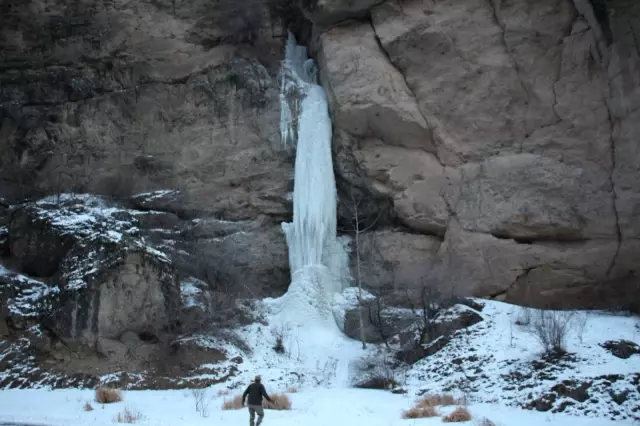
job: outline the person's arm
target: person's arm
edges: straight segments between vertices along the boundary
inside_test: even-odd
[[[242,403],[243,407],[245,405],[245,401],[247,396],[249,392],[249,387],[247,387],[243,394],[242,399]]]
[[[261,385],[261,392],[264,398],[268,400],[269,402],[273,402],[267,393],[265,388],[264,385]]]

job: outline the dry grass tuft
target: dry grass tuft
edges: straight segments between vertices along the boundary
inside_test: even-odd
[[[265,401],[264,406],[265,409],[278,410],[291,410],[292,403],[288,395],[283,393],[269,395],[274,402]],[[243,408],[242,399],[242,395],[237,395],[230,399],[224,399],[222,407],[223,410],[234,410]]]
[[[223,402],[222,409],[225,410],[233,410],[242,409],[243,407],[242,395],[236,395],[236,396],[230,399],[225,398]]]
[[[135,411],[129,407],[125,407],[123,411],[117,414],[114,419],[115,422],[132,424],[137,422],[141,420],[143,416],[140,412]]]
[[[419,407],[420,406],[415,406],[410,409],[402,412],[402,418],[407,419],[413,419],[434,417],[438,415],[437,411],[436,411],[435,407],[431,406]]]
[[[496,424],[492,421],[489,419],[485,417],[483,417],[477,424],[477,426],[496,426]]]
[[[463,422],[470,421],[472,418],[471,414],[466,407],[461,406],[456,408],[453,412],[448,415],[442,417],[442,421],[446,423],[451,422]]]
[[[459,403],[452,395],[448,394],[429,394],[422,397],[416,404],[417,407],[428,407],[445,406],[449,406],[454,405]]]
[[[88,400],[84,405],[83,407],[85,411],[93,411],[93,409],[94,409],[92,405]]]
[[[217,396],[226,396],[230,394],[230,391],[227,389],[219,389],[217,392]]]
[[[287,393],[296,393],[298,392],[298,388],[296,386],[292,386],[287,389]]]
[[[122,401],[122,392],[117,389],[105,387],[98,387],[95,392],[95,401],[99,403],[106,404],[118,402]]]
[[[266,401],[264,408],[274,410],[290,410],[292,405],[291,400],[287,394],[283,393],[275,394],[270,395],[273,402]]]

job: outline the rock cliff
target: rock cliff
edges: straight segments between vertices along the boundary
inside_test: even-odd
[[[288,285],[285,244],[278,223],[290,219],[293,156],[279,146],[277,73],[287,24],[308,40],[329,98],[334,128],[334,160],[340,192],[339,227],[353,235],[354,213],[363,229],[356,249],[362,254],[364,284],[374,291],[401,290],[428,281],[450,291],[540,306],[615,304],[637,291],[637,261],[640,250],[639,116],[640,92],[640,10],[631,0],[462,0],[456,1],[404,0],[236,2],[230,0],[29,2],[10,0],[0,5],[0,201],[8,205],[63,192],[95,193],[126,200],[137,209],[159,211],[163,219],[149,224],[149,238],[166,241],[168,230],[179,229],[170,257],[174,266],[191,276],[239,287],[258,295],[279,295]],[[0,250],[18,272],[36,277],[54,277],[69,240],[48,237],[29,216],[13,217],[11,227],[25,232],[7,239],[7,214],[0,214]],[[153,190],[172,190],[138,198],[132,195]]]

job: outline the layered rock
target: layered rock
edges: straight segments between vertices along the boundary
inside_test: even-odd
[[[1,15],[3,62],[0,73],[0,196],[15,201],[25,196],[73,191],[125,196],[152,189],[176,188],[183,189],[183,210],[214,213],[231,220],[255,218],[259,213],[284,218],[290,217],[291,155],[277,150],[279,121],[276,71],[281,55],[281,39],[273,36],[268,11],[264,2],[255,2],[249,10],[227,0],[214,7],[209,2],[196,0],[180,3],[165,1],[123,2],[85,2],[76,8],[62,2],[25,4],[12,2]]]

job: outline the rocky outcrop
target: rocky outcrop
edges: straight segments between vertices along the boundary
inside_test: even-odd
[[[9,226],[9,263],[17,264],[18,272],[40,278],[42,282],[32,279],[12,278],[16,290],[8,307],[25,317],[25,312],[32,312],[36,319],[43,321],[55,335],[68,342],[92,345],[97,339],[118,337],[128,330],[138,333],[156,334],[174,327],[179,315],[179,289],[176,271],[167,256],[147,245],[140,239],[136,221],[130,211],[110,207],[101,203],[100,199],[72,199],[57,202],[49,200],[16,207],[13,212]]]
[[[2,257],[0,274],[0,353],[21,354],[23,366],[37,352],[38,382],[58,386],[75,385],[94,386],[102,375],[118,371],[138,374],[135,385],[120,377],[127,386],[176,386],[175,379],[199,371],[200,365],[225,361],[226,353],[189,337],[205,331],[224,340],[221,330],[231,324],[245,324],[251,310],[238,304],[241,299],[282,294],[288,281],[286,250],[267,250],[279,236],[284,248],[284,239],[260,222],[239,223],[211,219],[205,220],[180,219],[170,212],[136,210],[90,195],[64,195],[11,207],[7,233],[9,241],[8,257]],[[3,386],[26,384],[24,375],[8,364]],[[165,192],[136,197],[136,204],[147,205]]]
[[[639,101],[637,25],[630,2],[608,2],[609,11],[595,10],[588,1],[544,0],[532,7],[527,1],[497,2],[470,0],[455,3],[388,0],[370,8],[369,20],[343,22],[320,33],[317,43],[319,65],[334,115],[338,178],[393,203],[394,224],[405,226],[385,255],[363,255],[364,262],[381,258],[420,258],[429,272],[426,280],[459,292],[542,306],[602,306],[604,299],[615,304],[632,294],[637,267],[630,261],[640,253],[633,212],[638,192],[637,143],[636,107]],[[362,281],[370,288],[395,288],[387,274],[373,273]],[[436,237],[444,241],[433,251],[414,250],[416,239],[428,244]],[[406,234],[410,232],[412,244],[403,244]],[[370,89],[374,80],[380,89]],[[377,228],[390,227],[388,221]]]

